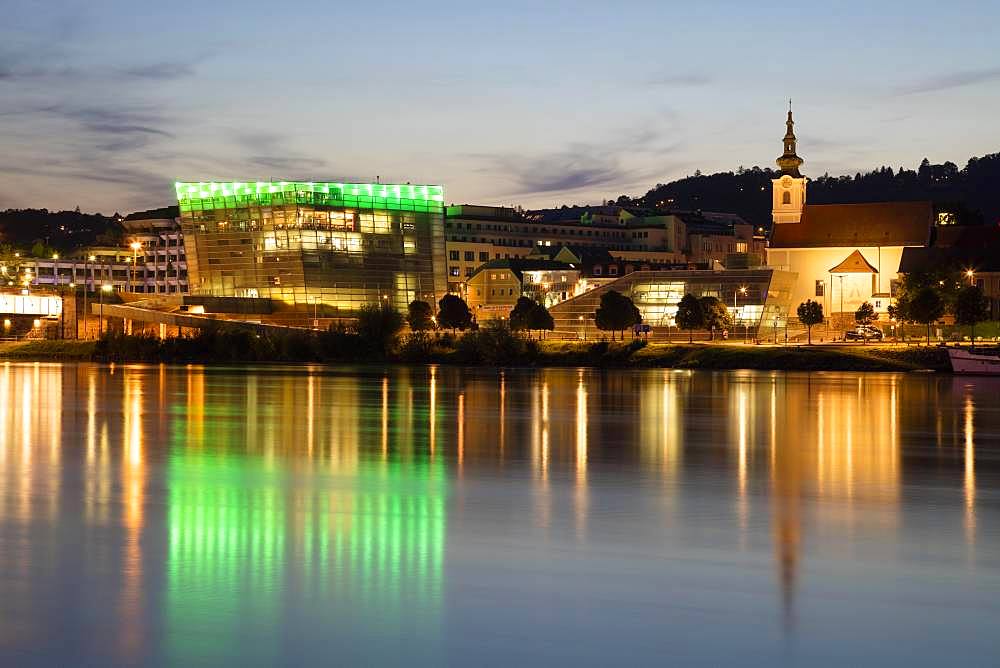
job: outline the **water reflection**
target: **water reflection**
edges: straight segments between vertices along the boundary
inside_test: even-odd
[[[999,422],[994,385],[932,377],[819,374],[469,370],[442,368],[225,370],[196,367],[6,364],[0,366],[0,649],[0,657],[31,656],[54,661],[84,656],[96,663],[303,663],[336,647],[342,662],[460,662],[474,656],[473,641],[488,642],[494,656],[516,660],[519,651],[568,659],[569,642],[540,643],[529,610],[548,610],[542,626],[571,634],[632,614],[630,605],[698,600],[704,615],[740,609],[779,634],[754,640],[766,653],[769,637],[798,637],[804,647],[822,647],[806,623],[824,617],[810,589],[863,599],[879,564],[912,569],[910,554],[965,573],[972,587],[998,575],[996,531],[985,531],[997,508],[984,480],[996,483]],[[666,613],[660,621],[618,630],[642,647],[672,634],[698,634]],[[979,610],[965,630],[997,617],[966,591],[954,604]],[[613,649],[595,634],[588,644],[593,657]],[[749,603],[723,593],[742,587],[755,594]],[[55,625],[66,640],[57,647],[45,643]],[[633,576],[644,583],[624,597]],[[653,591],[674,592],[666,598],[645,599]],[[569,617],[595,599],[604,604]],[[505,642],[490,635],[506,623]]]

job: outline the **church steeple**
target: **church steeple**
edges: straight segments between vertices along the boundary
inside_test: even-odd
[[[801,178],[799,168],[805,161],[796,154],[796,145],[797,141],[793,129],[794,124],[791,106],[791,100],[789,100],[789,109],[786,124],[787,129],[783,140],[784,148],[784,152],[776,161],[782,175],[788,175],[797,178]]]

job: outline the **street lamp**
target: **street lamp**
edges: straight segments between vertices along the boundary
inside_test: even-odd
[[[974,285],[974,270],[972,269],[968,269],[965,273],[965,275],[969,278],[970,284],[970,286]]]
[[[103,336],[103,293],[110,293],[112,290],[112,285],[108,284],[102,284],[99,297],[100,301],[99,322],[99,336]]]
[[[133,251],[132,268],[132,276],[131,283],[132,291],[136,293],[135,286],[136,269],[137,257],[137,252],[142,248],[142,244],[138,240],[131,242],[130,247]]]
[[[740,286],[738,290],[734,290],[734,326],[738,321],[738,304],[737,300],[739,295],[743,295],[745,297],[747,293],[747,286]]]

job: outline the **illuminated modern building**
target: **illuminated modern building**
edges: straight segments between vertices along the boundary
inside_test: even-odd
[[[593,318],[602,294],[612,289],[630,298],[639,310],[644,322],[667,337],[676,325],[674,318],[680,301],[687,293],[699,297],[711,296],[720,300],[732,313],[736,334],[760,332],[762,338],[787,326],[794,274],[769,269],[713,271],[709,270],[636,271],[549,308],[557,332],[582,338],[599,335]]]
[[[326,315],[350,315],[363,305],[385,300],[402,310],[414,299],[436,300],[446,292],[443,187],[430,185],[314,182],[203,182],[175,184],[187,256],[190,291],[196,295],[267,298],[289,305],[318,308]]]

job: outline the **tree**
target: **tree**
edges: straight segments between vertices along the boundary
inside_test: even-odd
[[[432,308],[430,304],[421,300],[415,300],[408,305],[407,321],[412,331],[424,331],[434,329],[434,316]]]
[[[906,318],[915,322],[926,325],[927,331],[927,340],[928,346],[930,341],[930,327],[932,323],[938,320],[945,314],[945,303],[937,290],[929,286],[924,286],[908,297],[904,313]]]
[[[874,308],[871,303],[866,301],[859,306],[855,314],[855,320],[858,325],[864,326],[869,325],[876,320],[877,317]]]
[[[725,305],[717,298],[713,296],[704,296],[699,299],[704,317],[704,325],[710,332],[710,338],[714,341],[715,331],[729,329],[732,325],[732,317]]]
[[[689,331],[689,343],[693,343],[693,330],[705,327],[705,323],[706,319],[701,302],[690,293],[684,296],[678,304],[677,311],[675,315],[675,321],[679,329]]]
[[[403,315],[389,303],[384,301],[378,304],[366,304],[361,307],[358,318],[357,330],[362,340],[380,348],[383,353],[387,352],[394,341],[396,336],[403,327],[404,321]]]
[[[811,345],[811,327],[824,321],[824,316],[822,304],[812,300],[808,299],[797,307],[797,316],[801,323],[807,327],[807,344]]]
[[[545,307],[541,304],[523,296],[518,300],[509,315],[510,323],[510,329],[516,331],[541,331],[554,329],[554,320]]]
[[[970,336],[973,348],[975,344],[975,324],[989,319],[989,302],[979,287],[974,285],[970,285],[960,290],[957,295],[954,306],[954,314],[956,323],[960,325],[969,325],[971,329]]]
[[[614,290],[610,290],[601,295],[600,305],[595,312],[595,324],[601,331],[612,331],[612,340],[614,340],[614,331],[621,331],[623,340],[625,329],[641,321],[640,314],[631,299]]]
[[[437,318],[439,327],[455,330],[465,330],[472,326],[472,315],[466,302],[458,296],[451,294],[447,294],[439,300],[438,305],[439,312]]]
[[[872,304],[866,301],[860,305],[855,313],[855,321],[860,326],[868,326],[876,320],[877,316],[873,307]],[[863,342],[867,341],[867,337],[862,337]]]
[[[540,331],[538,332],[554,330],[554,319],[542,303],[535,303],[528,316],[529,322],[529,330]]]
[[[530,329],[530,316],[536,304],[533,300],[525,296],[520,296],[514,307],[509,314],[510,329],[514,331],[522,331]]]

